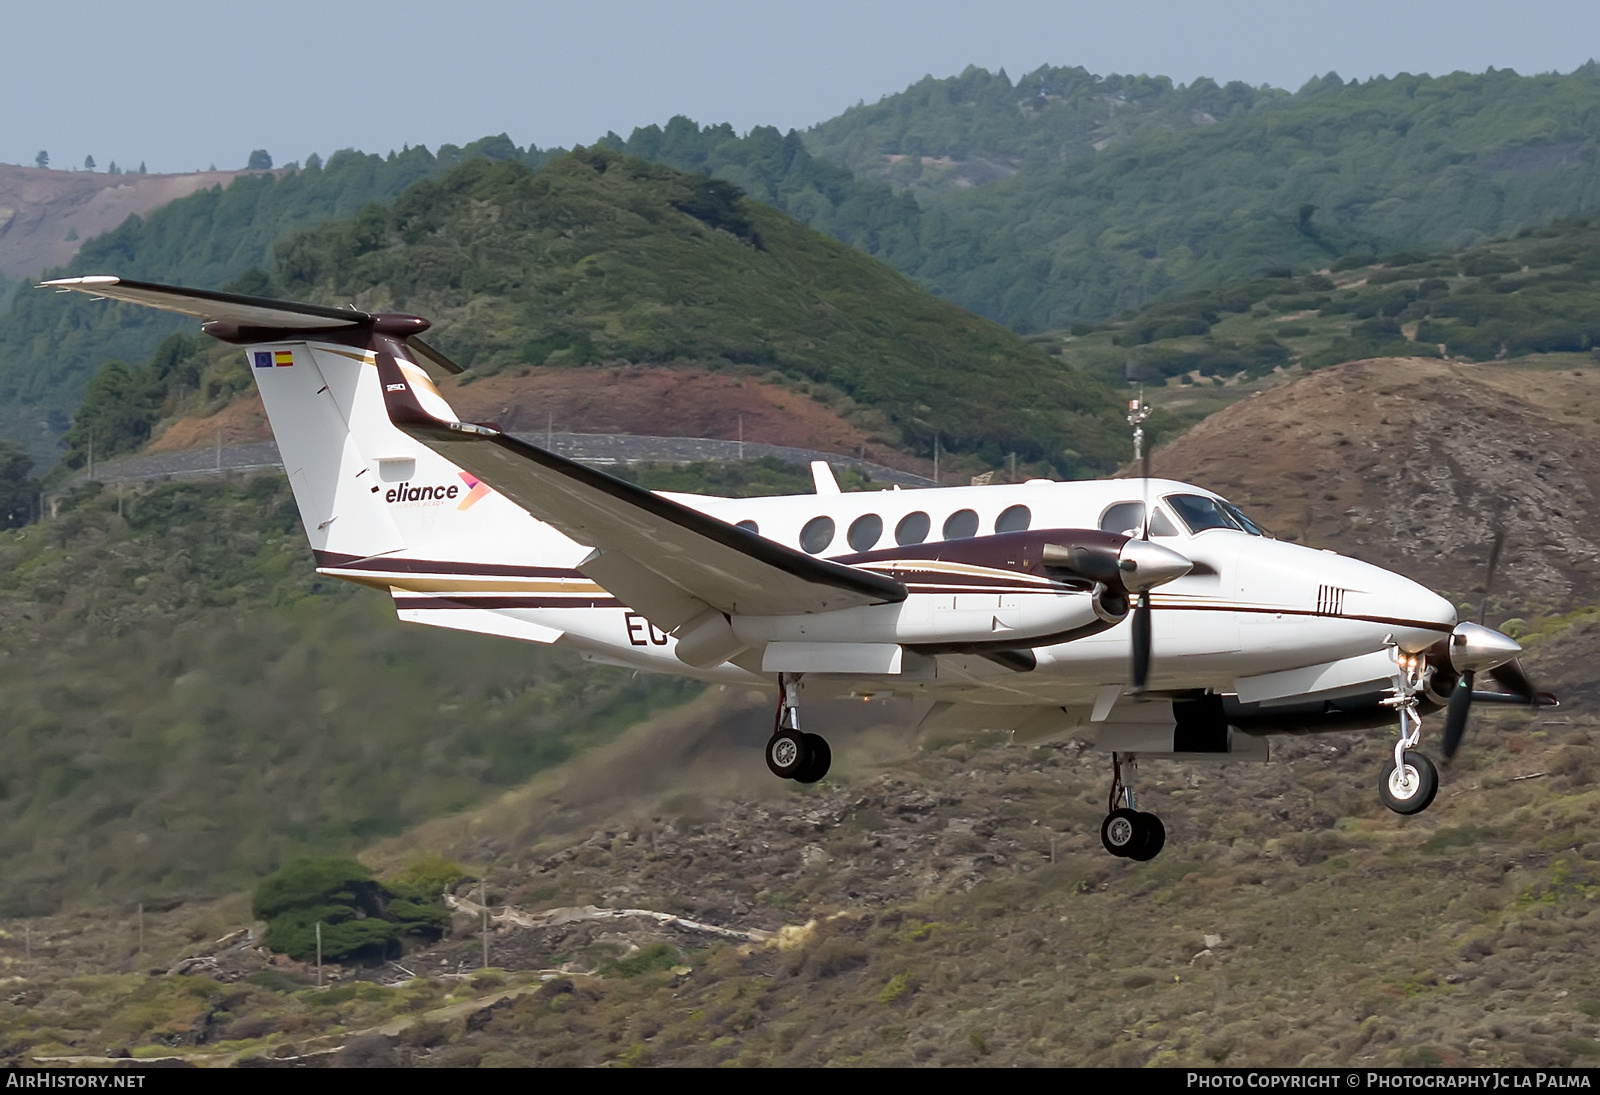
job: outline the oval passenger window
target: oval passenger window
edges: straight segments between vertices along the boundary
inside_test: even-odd
[[[851,548],[857,552],[865,552],[870,550],[876,545],[883,531],[883,522],[881,517],[875,514],[867,514],[859,517],[850,525],[847,534],[847,539]]]
[[[736,523],[735,527],[752,534],[759,535],[759,527],[755,521],[746,519]]]
[[[835,533],[835,524],[831,517],[819,516],[807,522],[800,533],[800,545],[805,552],[815,555],[825,550],[832,543]]]
[[[910,546],[924,543],[931,528],[931,519],[927,513],[918,511],[909,514],[900,520],[896,526],[895,535],[897,544],[901,546]]]
[[[1003,511],[996,520],[994,528],[996,533],[1004,533],[1027,530],[1031,524],[1031,512],[1027,506],[1019,504],[1010,507]]]
[[[944,539],[949,540],[968,538],[975,536],[978,528],[978,518],[976,512],[970,509],[963,509],[952,514],[944,523],[942,532]]]

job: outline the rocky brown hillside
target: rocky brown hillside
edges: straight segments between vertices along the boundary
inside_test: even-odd
[[[1403,571],[1476,606],[1495,527],[1504,527],[1507,535],[1490,607],[1491,620],[1570,610],[1600,598],[1600,368],[1458,363],[1416,358],[1360,361],[1325,369],[1233,405],[1205,420],[1152,456],[1153,471],[1215,489],[1253,513],[1278,533]]]
[[[30,965],[15,921],[0,942],[13,991],[0,1005],[0,1058],[172,1055],[205,1064],[462,1066],[626,1064],[1555,1065],[1600,1062],[1600,984],[1593,895],[1600,880],[1594,720],[1585,714],[1486,713],[1431,810],[1408,819],[1381,809],[1371,788],[1389,736],[1385,732],[1278,741],[1271,765],[1141,767],[1141,805],[1166,819],[1170,844],[1148,865],[1106,857],[1095,836],[1109,774],[1103,757],[1075,741],[1029,750],[992,736],[917,739],[902,710],[875,705],[814,705],[813,719],[835,727],[837,773],[813,789],[770,780],[758,758],[763,704],[716,691],[477,810],[434,822],[374,850],[369,861],[392,866],[424,852],[447,852],[488,875],[490,970],[483,974],[477,885],[458,886],[452,936],[387,966],[339,971],[338,988],[316,993],[313,970],[248,944],[242,900],[149,913],[149,952],[138,956],[133,908],[34,919]],[[1531,668],[1561,690],[1600,653],[1600,626],[1592,618],[1535,645]]]

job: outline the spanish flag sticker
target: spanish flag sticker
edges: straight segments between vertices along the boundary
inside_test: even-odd
[[[274,365],[277,367],[288,367],[294,365],[292,351],[285,350],[274,352]]]

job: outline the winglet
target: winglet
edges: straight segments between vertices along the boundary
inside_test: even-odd
[[[816,495],[837,495],[841,493],[840,488],[827,461],[817,460],[810,463]]]

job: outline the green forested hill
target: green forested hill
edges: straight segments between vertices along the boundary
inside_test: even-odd
[[[1015,83],[977,68],[946,80],[925,80],[876,104],[858,106],[800,136],[759,129],[741,138],[726,126],[701,128],[682,118],[604,142],[628,153],[732,181],[753,195],[901,269],[943,297],[1022,332],[1060,327],[1279,268],[1307,273],[1347,255],[1415,248],[1452,248],[1600,206],[1600,66],[1590,64],[1568,75],[1521,76],[1509,70],[1345,82],[1331,72],[1292,93],[1201,80],[1181,88],[1162,78],[1093,76],[1078,69],[1042,69]],[[911,189],[895,197],[883,180]]]
[[[522,365],[683,364],[773,372],[872,424],[890,442],[931,454],[936,433],[948,448],[989,451],[992,465],[1010,451],[1070,474],[1110,468],[1125,448],[1111,392],[1001,328],[941,301],[886,267],[721,183],[599,149],[562,158],[536,173],[511,162],[470,161],[438,181],[419,182],[387,209],[372,205],[355,219],[301,234],[277,247],[279,284],[290,295],[411,311],[436,320],[438,343],[479,374]]]
[[[1214,126],[1170,131],[1153,125],[1097,154],[1018,173],[1013,179],[925,198],[916,260],[898,252],[890,260],[948,299],[1021,331],[1044,329],[1105,316],[1161,296],[1204,287],[1281,266],[1312,270],[1353,251],[1454,247],[1600,206],[1600,65],[1590,64],[1569,75],[1522,77],[1509,70],[1441,77],[1405,76],[1345,84],[1333,76],[1310,83],[1284,102],[1260,106]]]
[[[1404,251],[1376,258],[1357,254],[1337,261],[1328,274],[1250,278],[1149,305],[1100,324],[1080,324],[1049,346],[1067,361],[1111,383],[1235,376],[1261,377],[1280,366],[1320,367],[1363,358],[1447,355],[1458,360],[1487,361],[1553,354],[1591,354],[1600,344],[1600,230],[1594,217],[1582,216],[1449,252]]]
[[[813,127],[804,137],[812,152],[861,175],[879,177],[916,191],[938,191],[1003,179],[1021,168],[1037,168],[1071,158],[1090,156],[1117,141],[1147,129],[1184,130],[1214,125],[1289,99],[1289,93],[1269,87],[1253,88],[1235,80],[1222,87],[1210,78],[1176,86],[1166,76],[1093,75],[1081,67],[1042,67],[1014,83],[1005,75],[970,66],[958,76],[944,79],[927,78],[874,104],[862,104]]]
[[[896,194],[883,182],[857,177],[844,167],[814,154],[795,130],[783,135],[774,127],[757,127],[741,138],[728,124],[701,127],[689,119],[678,115],[664,126],[637,127],[626,141],[612,133],[597,144],[632,156],[731,182],[759,201],[774,206],[814,228],[888,262],[915,260],[921,214],[920,206],[909,194]]]

